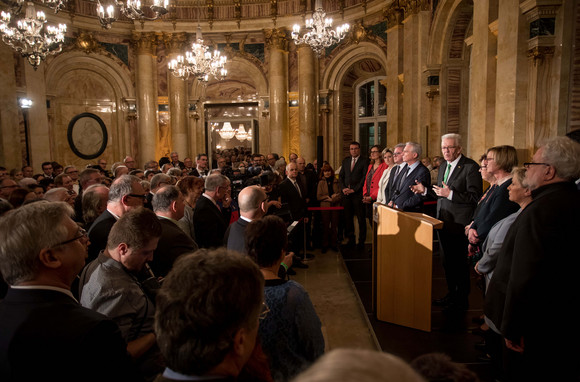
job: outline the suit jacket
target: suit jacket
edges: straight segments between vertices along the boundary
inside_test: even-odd
[[[49,380],[72,381],[133,381],[141,379],[126,349],[126,345],[116,324],[103,315],[81,306],[72,298],[61,292],[51,290],[31,289],[10,289],[5,299],[0,302],[0,321],[2,325],[0,332],[0,381],[34,381]]]
[[[195,212],[193,216],[193,221],[197,243],[200,248],[207,248],[223,246],[223,239],[230,220],[231,213],[231,209],[223,209],[222,211],[206,197],[201,195],[196,204]]]
[[[306,203],[304,198],[306,194],[306,190],[303,189],[299,182],[298,183],[301,189],[302,197],[288,177],[280,183],[278,187],[278,191],[280,195],[282,203],[287,203],[293,220],[298,220],[305,216],[306,208]]]
[[[363,188],[366,172],[368,168],[369,162],[367,158],[359,157],[352,171],[351,170],[351,165],[352,157],[350,156],[343,160],[341,169],[339,175],[340,184],[343,189],[349,187],[353,189],[354,193],[347,196],[347,198],[362,197]]]
[[[444,222],[443,229],[453,233],[460,234],[464,233],[464,227],[472,221],[474,211],[481,197],[483,190],[482,178],[479,172],[479,165],[473,160],[462,155],[460,158],[456,167],[449,177],[446,183],[453,192],[452,200],[441,197],[437,197],[433,191],[428,189],[432,196],[437,199],[437,218]],[[443,161],[440,166],[440,170],[438,176],[438,186],[442,186],[445,170],[447,166],[447,162]]]
[[[317,189],[317,199],[319,200],[321,208],[322,207],[336,206],[340,205],[341,200],[343,195],[341,191],[339,181],[336,179],[333,180],[333,189],[329,190],[328,184],[325,178],[324,178],[319,181]],[[332,202],[326,201],[321,201],[327,197],[331,197],[333,199]],[[336,194],[340,194],[334,197],[332,196]]]
[[[243,219],[239,218],[238,220],[231,224],[228,228],[224,237],[224,242],[229,250],[234,250],[239,252],[245,254],[247,253],[245,245],[245,232],[249,222]]]
[[[418,162],[418,166],[407,175],[407,171],[408,165],[402,166],[399,173],[395,178],[391,177],[389,181],[392,185],[390,198],[398,208],[407,211],[413,211],[418,212],[422,210],[423,197],[419,194],[415,194],[410,188],[417,181],[423,184],[426,188],[430,188],[430,171],[420,162]],[[405,176],[401,183],[401,177]]]
[[[577,243],[574,239],[580,231],[580,195],[573,182],[563,182],[542,186],[532,191],[533,201],[524,208],[508,231],[502,246],[497,256],[497,264],[485,298],[484,312],[507,339],[518,342],[522,336],[525,342],[525,353],[532,346],[539,346],[544,355],[552,352],[565,353],[577,359],[579,355],[578,346],[569,346],[578,342],[580,336],[578,331],[573,329],[577,324],[577,316],[576,312],[578,299],[577,274],[580,264]],[[553,364],[544,364],[551,369]],[[554,370],[559,371],[560,365]],[[562,365],[568,368],[572,365]]]
[[[91,261],[97,258],[100,251],[106,248],[107,240],[112,227],[117,221],[115,217],[106,209],[94,222],[88,231],[88,235],[90,240],[90,244],[88,248],[88,258],[86,262],[87,264]]]
[[[199,248],[196,243],[174,222],[168,219],[159,216],[159,220],[162,226],[162,233],[150,264],[152,270],[156,276],[161,276],[165,277],[171,269],[176,259],[181,255],[185,253],[190,253],[195,251]]]

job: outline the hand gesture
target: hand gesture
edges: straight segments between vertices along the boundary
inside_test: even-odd
[[[441,197],[446,198],[448,197],[450,193],[450,189],[445,182],[442,182],[443,186],[444,187],[433,186],[433,189],[436,195]]]
[[[425,186],[417,180],[415,180],[415,185],[410,186],[411,191],[415,193],[416,194],[423,194],[425,191]]]

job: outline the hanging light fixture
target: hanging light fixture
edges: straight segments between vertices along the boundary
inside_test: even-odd
[[[150,21],[155,20],[168,13],[168,0],[152,0],[153,4],[148,7],[142,4],[140,0],[110,0],[101,4],[101,0],[97,0],[97,14],[102,27],[105,29],[110,29],[113,22],[117,21],[116,8],[117,6],[121,14],[127,18],[133,20]]]
[[[326,48],[331,46],[341,41],[346,35],[351,27],[346,23],[333,30],[332,27],[333,22],[332,18],[327,18],[325,12],[322,8],[321,0],[316,0],[315,6],[315,10],[312,14],[312,18],[305,21],[306,25],[304,34],[300,34],[300,27],[297,23],[293,26],[292,37],[296,45],[305,44],[309,45],[319,58]]]
[[[225,67],[227,61],[227,57],[221,54],[217,49],[211,52],[209,47],[204,44],[199,18],[201,11],[198,11],[198,25],[196,33],[196,39],[192,46],[190,51],[186,51],[184,55],[180,55],[175,59],[171,60],[168,64],[168,70],[176,77],[186,80],[191,76],[195,77],[199,82],[206,83],[212,77],[219,81],[223,79],[227,74]]]
[[[227,141],[231,140],[235,135],[236,132],[232,127],[230,122],[224,122],[222,129],[219,130],[219,134],[221,138]]]
[[[44,12],[36,10],[33,2],[29,1],[26,5],[24,17],[18,18],[22,4],[22,0],[18,8],[7,12],[2,11],[0,15],[0,33],[4,42],[26,58],[29,63],[36,70],[38,66],[49,54],[57,54],[62,50],[62,46],[67,28],[66,24],[59,24],[58,27],[50,25],[45,25],[47,20]],[[59,1],[52,1],[46,4],[52,4],[56,13],[64,5]]]
[[[235,137],[241,142],[242,142],[247,139],[248,135],[248,133],[246,132],[243,124],[239,124],[239,128],[236,130]]]

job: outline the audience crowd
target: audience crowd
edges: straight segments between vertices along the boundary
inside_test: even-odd
[[[349,143],[349,154],[335,171],[327,161],[311,163],[292,152],[287,160],[275,152],[264,155],[241,148],[221,150],[181,160],[178,152],[139,165],[131,155],[109,166],[103,157],[85,168],[48,161],[41,164],[42,173],[34,174],[31,166],[8,170],[0,165],[0,380],[8,381],[56,378],[60,380],[167,381],[190,380],[288,381],[389,380],[478,380],[470,371],[441,354],[429,354],[408,364],[393,355],[353,350],[332,351],[323,356],[325,345],[321,322],[305,288],[289,278],[316,258],[308,250],[337,251],[339,245],[365,247],[374,202],[399,210],[428,213],[444,222],[438,236],[448,292],[432,302],[448,313],[462,313],[469,307],[470,274],[480,275],[485,302],[481,325],[483,356],[493,363],[496,380],[547,379],[578,380],[578,350],[570,350],[565,343],[575,343],[579,336],[573,329],[575,298],[574,272],[580,266],[573,238],[580,230],[580,144],[569,137],[552,137],[536,151],[530,162],[519,164],[515,147],[503,145],[489,148],[477,163],[463,154],[461,135],[447,134],[441,137],[441,156],[424,157],[420,143],[402,142],[389,149],[376,144],[365,154],[358,142]]]

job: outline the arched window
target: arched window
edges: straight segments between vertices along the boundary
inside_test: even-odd
[[[386,134],[387,130],[386,119],[386,87],[379,82],[386,78],[382,76],[369,79],[359,84],[356,88],[356,135],[361,145],[361,154],[368,153],[371,146],[378,144],[384,147],[386,144]]]

